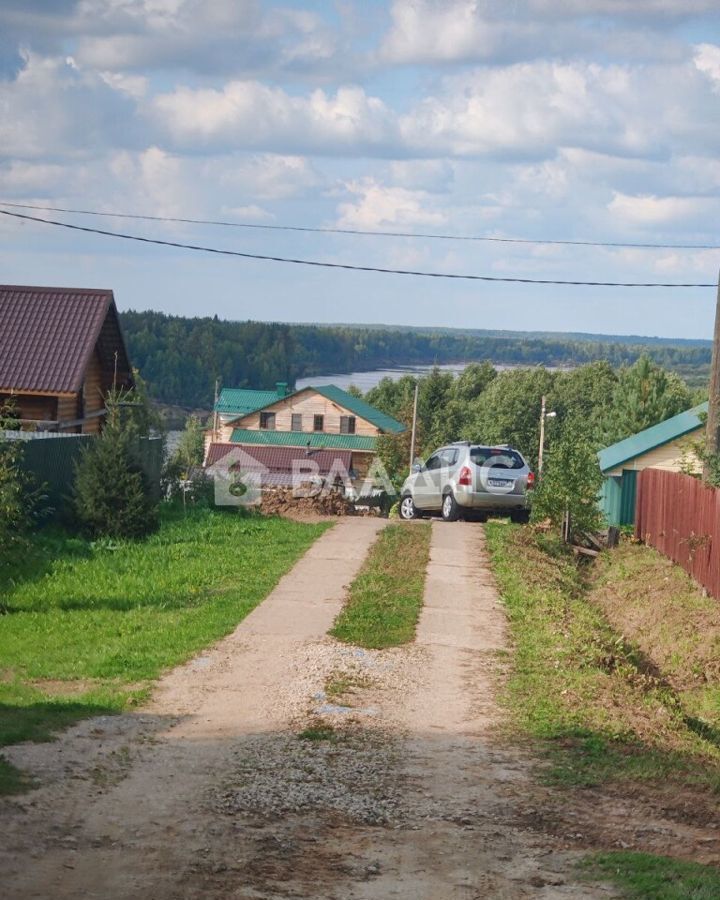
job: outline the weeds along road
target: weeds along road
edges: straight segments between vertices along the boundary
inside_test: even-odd
[[[573,856],[520,816],[532,791],[527,762],[491,739],[499,715],[494,696],[507,639],[504,614],[485,560],[482,525],[434,523],[423,607],[415,644],[377,652],[349,647],[326,637],[350,584],[384,522],[373,519],[347,519],[323,535],[263,603],[228,638],[160,681],[152,702],[138,714],[90,719],[50,745],[20,745],[7,752],[12,762],[35,773],[44,785],[32,793],[3,801],[3,895],[14,898],[280,898],[432,900],[614,896],[609,890],[576,883]]]

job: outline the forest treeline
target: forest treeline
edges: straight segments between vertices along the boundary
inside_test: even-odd
[[[496,371],[489,363],[471,364],[457,377],[437,369],[419,379],[407,375],[397,380],[386,378],[364,395],[367,401],[408,425],[407,431],[397,436],[385,435],[379,439],[379,455],[392,475],[406,475],[409,462],[413,400],[416,382],[418,386],[416,453],[424,457],[443,444],[459,440],[492,444],[508,443],[521,451],[533,467],[537,467],[542,397],[546,397],[546,409],[554,414],[547,421],[545,444],[550,462],[557,446],[565,439],[575,450],[582,444],[597,471],[596,451],[688,409],[707,398],[707,392],[691,390],[680,377],[656,364],[645,354],[631,366],[615,369],[606,361],[595,361],[567,371],[552,371],[543,367]]]
[[[691,384],[699,384],[710,363],[710,346],[689,344],[627,343],[625,337],[612,341],[563,337],[485,334],[478,331],[405,330],[371,327],[302,325],[178,317],[150,311],[131,311],[120,314],[131,359],[149,386],[150,395],[159,402],[191,408],[211,408],[216,378],[224,386],[264,389],[282,380],[294,384],[296,378],[407,365],[426,365],[487,360],[504,365],[577,366],[599,360],[606,360],[613,368],[632,364],[645,352],[657,363],[682,375]]]

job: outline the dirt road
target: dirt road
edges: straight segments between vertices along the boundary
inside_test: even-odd
[[[139,714],[89,720],[50,745],[22,745],[9,750],[10,761],[39,775],[43,788],[2,804],[4,838],[0,852],[5,896],[16,898],[279,898],[435,900],[510,898],[608,897],[610,892],[576,883],[573,854],[522,821],[532,789],[526,761],[491,740],[498,713],[494,695],[507,638],[504,616],[485,560],[482,525],[434,523],[424,607],[415,646],[385,651],[365,651],[340,645],[324,636],[341,606],[345,591],[382,524],[374,519],[345,520],[323,536],[263,603],[224,642],[162,679],[150,705]]]

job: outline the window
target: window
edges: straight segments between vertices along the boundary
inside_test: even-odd
[[[356,418],[353,416],[341,416],[340,421],[340,434],[355,434],[356,424]]]
[[[303,429],[303,419],[302,414],[294,413],[291,416],[291,430],[294,432],[301,432]]]
[[[442,456],[443,464],[448,467],[455,465],[458,459],[459,454],[459,450],[456,448],[451,448],[446,450],[442,451],[441,456]]]
[[[470,451],[471,459],[476,466],[487,467],[493,467],[507,469],[521,469],[525,464],[521,456],[515,451],[509,448],[477,447],[472,447]]]
[[[260,429],[267,430],[275,430],[275,413],[267,412],[260,412]]]
[[[313,430],[316,432],[322,432],[324,429],[324,415],[314,415],[313,420]]]
[[[442,453],[437,453],[428,459],[425,465],[426,470],[430,471],[440,469],[442,466]]]

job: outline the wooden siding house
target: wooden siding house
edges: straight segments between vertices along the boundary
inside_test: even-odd
[[[637,486],[637,473],[647,468],[655,468],[678,472],[688,467],[693,468],[699,473],[701,466],[691,447],[692,441],[701,436],[705,426],[703,419],[707,413],[708,402],[700,405],[631,436],[600,451],[598,457],[604,479],[601,494],[600,505],[610,525],[627,525],[634,524]]]
[[[274,392],[230,389],[222,391],[216,407],[213,427],[206,435],[206,457],[211,458],[213,445],[231,443],[252,454],[253,448],[268,447],[298,448],[305,452],[314,454],[332,450],[339,455],[350,452],[352,472],[359,478],[368,472],[376,453],[376,438],[382,434],[403,432],[406,426],[376,408],[333,385],[309,387],[289,393],[286,385],[280,382]]]
[[[130,364],[112,291],[0,285],[0,402],[13,400],[23,428],[66,433],[97,433],[101,428],[105,411],[105,396],[112,386],[130,388],[133,384]]]

